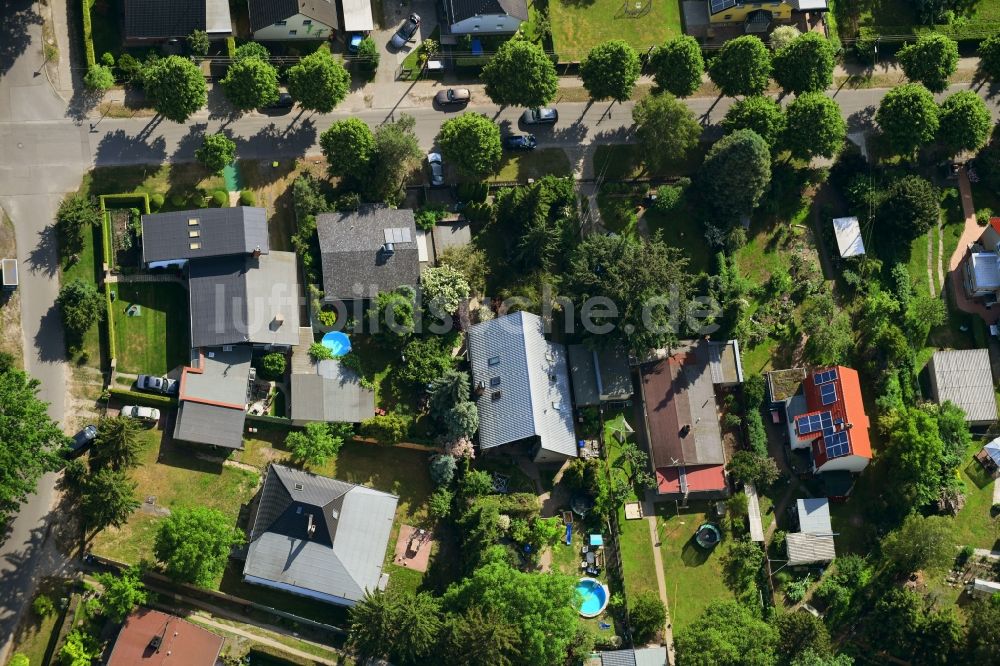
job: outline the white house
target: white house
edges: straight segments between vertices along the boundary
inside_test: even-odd
[[[249,13],[250,27],[255,41],[316,40],[326,40],[340,27],[335,3],[330,0],[249,0]]]
[[[509,34],[517,32],[522,22],[528,20],[527,0],[445,0],[444,5],[451,34]]]

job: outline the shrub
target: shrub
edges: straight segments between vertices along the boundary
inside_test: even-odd
[[[171,205],[177,207],[182,207],[186,205],[186,197],[180,193],[176,193],[170,196]]]
[[[448,516],[451,510],[452,502],[454,494],[445,487],[438,487],[432,494],[429,499],[428,506],[430,514],[438,519],[442,519]]]
[[[481,203],[486,201],[489,192],[489,188],[487,184],[483,182],[464,182],[458,184],[456,188],[456,193],[457,197],[460,201],[468,203],[475,202]]]
[[[35,598],[32,604],[32,609],[35,615],[40,618],[43,618],[48,616],[55,612],[55,606],[51,598],[43,594],[39,594]]]
[[[134,81],[138,81],[141,77],[143,65],[135,58],[126,52],[119,56],[117,66],[120,79],[126,82]]]
[[[254,192],[250,190],[241,190],[239,200],[241,206],[256,206],[256,198]]]
[[[336,310],[329,310],[323,309],[318,312],[316,316],[317,320],[325,327],[332,327],[336,324],[337,318],[337,314]]]
[[[308,349],[308,353],[312,360],[316,362],[333,358],[333,354],[331,350],[319,342],[313,342]]]
[[[363,422],[361,428],[363,434],[375,439],[381,444],[393,445],[401,442],[408,433],[412,418],[404,414],[390,412],[382,415],[377,415]]]
[[[993,211],[989,208],[981,208],[976,213],[976,218],[977,222],[980,226],[984,226],[988,224],[990,220],[993,216]]]
[[[164,205],[165,201],[164,195],[160,193],[153,193],[150,197],[150,206],[151,210],[156,211],[160,209]]]
[[[811,580],[807,574],[804,578],[793,581],[787,584],[784,589],[785,596],[791,603],[797,603],[803,600],[808,590]]]
[[[636,645],[641,645],[648,642],[664,629],[666,618],[666,610],[658,595],[654,592],[647,590],[635,596],[629,609],[629,618],[632,624],[633,638]]]
[[[428,231],[432,230],[437,223],[446,216],[447,212],[443,207],[437,206],[429,206],[419,210],[415,216],[415,223],[417,227],[422,230]]]
[[[683,189],[677,186],[665,185],[657,189],[656,198],[651,207],[656,213],[667,214],[673,212],[678,208],[682,200],[683,194]]]
[[[210,197],[212,203],[217,207],[227,207],[229,202],[228,192],[224,190],[220,189],[212,192]]]
[[[455,458],[449,455],[438,455],[431,458],[429,470],[432,480],[438,485],[446,485],[450,483],[454,477],[456,466]]]
[[[279,379],[284,375],[286,368],[286,359],[284,355],[278,352],[273,352],[266,355],[262,358],[261,365],[262,374],[267,378],[272,379]]]

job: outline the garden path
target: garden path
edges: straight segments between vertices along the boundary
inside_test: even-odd
[[[666,589],[664,569],[660,547],[660,540],[658,536],[657,518],[654,512],[646,518],[649,528],[651,544],[656,574],[658,593],[662,602],[667,610],[667,621],[664,630],[664,640],[668,653],[668,663],[675,663],[672,627],[669,610],[669,602]]]
[[[983,231],[976,219],[970,181],[964,165],[958,172],[959,187],[963,212],[965,219],[965,228],[949,261],[948,277],[950,282],[953,299],[957,307],[964,312],[980,315],[987,324],[995,323],[1000,316],[1000,312],[992,312],[984,306],[969,299],[964,290],[961,268],[970,244],[978,240]]]

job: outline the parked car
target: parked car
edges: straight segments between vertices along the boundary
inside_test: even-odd
[[[504,146],[510,150],[533,150],[537,145],[537,141],[534,135],[530,134],[524,135],[511,135],[506,137],[504,141]]]
[[[539,109],[529,109],[524,112],[521,117],[521,122],[526,125],[531,125],[554,124],[558,121],[558,111],[553,108],[541,108]]]
[[[261,112],[268,113],[282,112],[290,110],[294,105],[294,100],[290,94],[286,92],[280,92],[277,100],[273,103],[259,109]]]
[[[89,424],[74,435],[69,445],[69,450],[66,455],[72,457],[82,453],[85,449],[91,445],[96,438],[97,434],[97,429],[95,425]]]
[[[158,393],[170,395],[177,393],[179,386],[177,380],[164,377],[158,377],[146,375],[139,375],[136,381],[136,386],[138,390]]]
[[[462,106],[466,105],[470,102],[471,96],[470,91],[464,88],[441,90],[435,95],[434,102],[440,106]]]
[[[121,415],[125,417],[136,419],[148,424],[156,423],[160,417],[160,413],[158,409],[145,406],[125,405],[121,410]]]
[[[407,43],[412,40],[420,27],[421,21],[419,15],[413,13],[408,18],[392,37],[390,42],[391,48],[400,49]]]
[[[427,155],[427,160],[431,175],[431,186],[440,186],[444,184],[443,165],[443,160],[441,154],[433,152]]]

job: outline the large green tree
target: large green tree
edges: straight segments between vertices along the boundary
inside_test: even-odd
[[[431,267],[421,272],[420,277],[420,284],[425,304],[433,313],[439,313],[443,316],[452,315],[457,312],[462,302],[470,296],[471,287],[463,274],[448,264],[436,267]]]
[[[888,534],[882,541],[883,558],[898,572],[905,575],[930,567],[940,567],[952,561],[955,557],[957,542],[953,524],[948,518],[941,516],[923,516],[919,514],[909,514],[899,528]]]
[[[779,139],[783,135],[786,124],[785,115],[780,105],[772,98],[760,95],[756,95],[743,98],[734,103],[726,113],[721,124],[726,134],[745,129],[752,130],[765,140],[770,147],[775,147]]]
[[[114,623],[122,623],[138,605],[146,604],[147,594],[139,571],[135,566],[123,570],[119,576],[112,573],[102,573],[94,576],[104,589],[99,598],[102,610]]]
[[[655,82],[663,90],[679,97],[686,97],[698,90],[701,85],[705,66],[700,46],[695,38],[689,35],[682,35],[667,41],[663,46],[654,50],[651,61]]]
[[[843,147],[847,131],[847,124],[842,115],[838,103],[821,92],[799,94],[787,108],[787,127],[783,142],[793,156],[802,159],[817,157],[833,158]]]
[[[243,532],[237,528],[229,517],[217,510],[205,507],[174,508],[171,514],[159,524],[154,543],[154,553],[158,561],[164,563],[166,574],[176,581],[204,586],[210,586],[225,568],[231,548],[244,542]]]
[[[504,618],[495,610],[485,612],[474,604],[462,613],[450,615],[446,618],[445,627],[444,653],[447,659],[447,663],[456,666],[514,666],[520,663],[519,629],[516,624]]]
[[[996,630],[1000,623],[1000,599],[995,595],[991,598],[975,602],[968,610],[968,624],[967,641],[964,652],[968,664],[981,664],[1000,663],[1000,633]]]
[[[720,214],[729,218],[723,222],[733,223],[742,215],[749,215],[758,204],[769,186],[771,178],[771,161],[769,148],[764,139],[751,130],[743,129],[729,134],[714,144],[708,152],[702,166],[700,176],[701,186],[707,203]]]
[[[499,127],[484,114],[468,112],[444,122],[437,137],[437,142],[446,161],[455,165],[459,171],[468,176],[483,177],[496,171],[502,158],[502,148]]]
[[[745,35],[725,42],[718,55],[710,61],[708,69],[710,78],[725,96],[761,95],[767,87],[772,70],[771,53],[757,36]]]
[[[885,233],[887,241],[901,244],[907,247],[912,239],[924,234],[937,224],[940,214],[938,190],[928,181],[920,176],[909,175],[892,182],[881,195],[879,204],[876,210],[876,228]]]
[[[259,58],[253,57],[237,61],[230,65],[225,76],[220,82],[226,98],[234,108],[240,111],[246,111],[266,106],[278,100],[279,94],[277,70],[268,62]]]
[[[61,255],[68,256],[79,253],[82,249],[84,242],[85,234],[90,233],[93,227],[101,224],[102,217],[95,200],[80,194],[75,194],[68,197],[61,202],[57,215],[56,224],[56,231],[59,241]]]
[[[952,155],[965,151],[977,151],[987,144],[992,126],[991,114],[984,101],[975,91],[965,90],[950,95],[941,105],[939,138]]]
[[[145,444],[139,439],[140,427],[136,419],[120,416],[104,417],[98,422],[97,435],[90,457],[91,467],[96,470],[106,466],[116,470],[135,468],[139,465],[139,458]]]
[[[668,93],[662,93],[644,98],[633,109],[633,119],[637,127],[636,131],[643,160],[649,171],[658,172],[666,168],[669,164],[685,157],[688,152],[696,146],[703,130],[690,108]]]
[[[95,533],[108,527],[120,528],[126,524],[132,513],[139,508],[140,503],[136,495],[137,484],[122,470],[114,470],[110,468],[103,468],[88,476],[83,483],[81,500],[79,505],[84,533]]]
[[[206,135],[201,146],[196,151],[195,158],[210,171],[217,174],[222,172],[225,167],[233,163],[236,158],[236,143],[223,133]]]
[[[634,642],[638,645],[646,644],[664,630],[666,619],[666,608],[655,591],[647,590],[634,596],[629,607],[629,618]]]
[[[778,652],[782,664],[787,664],[795,659],[798,655],[809,652],[825,656],[831,653],[831,645],[829,633],[822,619],[806,612],[786,612],[778,615],[775,619],[774,623],[779,635]]]
[[[204,76],[198,67],[191,60],[174,55],[153,61],[142,72],[142,82],[146,97],[156,111],[164,117],[177,123],[184,123],[191,115],[204,106],[207,100],[207,86]]]
[[[502,106],[510,105],[536,108],[546,105],[554,99],[558,91],[558,77],[551,57],[545,53],[541,46],[526,40],[512,39],[503,43],[490,61],[482,70],[481,78],[485,85],[485,91],[492,101]]]
[[[773,61],[773,76],[786,93],[798,94],[824,91],[831,86],[834,66],[835,50],[831,42],[818,33],[810,31],[798,37],[775,54]]]
[[[396,203],[401,199],[401,189],[406,178],[417,167],[423,155],[415,133],[415,119],[411,116],[403,114],[396,121],[381,125],[375,132],[375,155],[373,159],[373,167],[366,182],[365,192],[369,200]]]
[[[778,639],[778,633],[775,628],[757,617],[751,610],[734,601],[712,601],[699,618],[675,634],[676,666],[772,666],[777,663],[775,651]]]
[[[336,457],[344,441],[354,433],[352,424],[337,423],[311,422],[306,424],[305,429],[289,432],[285,439],[285,445],[292,453],[295,458],[310,465],[316,466],[324,464],[328,459]]]
[[[915,43],[906,45],[897,52],[897,57],[907,77],[912,81],[921,83],[931,91],[940,92],[947,87],[948,79],[956,70],[959,57],[957,42],[942,33],[928,32],[920,36]]]
[[[16,511],[21,502],[34,492],[38,480],[43,474],[57,470],[61,465],[60,449],[64,446],[66,439],[59,427],[47,414],[47,405],[37,398],[39,383],[20,370],[9,368],[0,374],[0,527]]]
[[[105,311],[105,299],[92,283],[87,282],[80,278],[75,278],[62,286],[57,297],[57,302],[60,307],[62,321],[71,345],[77,344],[84,334],[94,323],[103,319]]]
[[[910,155],[918,149],[934,140],[939,128],[939,111],[930,92],[921,85],[910,83],[895,87],[885,95],[876,113],[876,121],[893,149],[904,155]]]
[[[640,74],[641,66],[638,54],[628,42],[618,39],[604,42],[593,47],[580,65],[579,73],[584,87],[588,92],[592,100],[610,99],[620,103],[629,99]]]
[[[303,58],[287,72],[288,91],[302,108],[321,113],[329,113],[345,98],[350,88],[350,75],[339,60],[333,56],[327,48],[321,48]]]
[[[386,658],[402,666],[421,664],[432,655],[439,640],[442,627],[439,600],[425,592],[415,593],[403,591],[368,591],[362,600],[349,610],[349,643],[362,662],[371,659]]]
[[[329,171],[331,175],[352,178],[362,182],[371,168],[371,163],[376,151],[375,135],[367,124],[359,118],[354,117],[336,121],[320,135],[320,147],[327,161]]]
[[[978,50],[980,71],[992,79],[1000,79],[1000,33],[997,33],[980,43]]]

